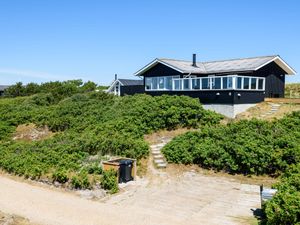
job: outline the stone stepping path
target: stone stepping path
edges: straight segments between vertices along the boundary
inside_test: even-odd
[[[170,140],[171,139],[166,139],[162,138],[160,143],[156,144],[150,146],[151,150],[151,152],[155,166],[159,169],[165,168],[167,167],[167,163],[166,160],[161,152],[161,150]]]
[[[261,117],[264,117],[269,116],[277,112],[281,105],[279,104],[270,103],[271,107],[271,109],[267,112],[261,115]]]

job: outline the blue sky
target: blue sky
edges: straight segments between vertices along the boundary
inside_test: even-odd
[[[161,57],[191,60],[193,53],[197,53],[197,60],[202,61],[279,54],[297,71],[300,72],[300,0],[251,0],[246,1],[230,0],[209,0],[205,1],[195,0],[163,0],[139,1],[129,0],[125,1],[59,0],[34,0],[0,0],[0,84],[10,84],[20,81],[24,83],[32,82],[43,82],[51,80],[81,79],[94,81],[100,84],[110,84],[116,72],[121,78],[134,78],[132,74],[156,57]],[[287,77],[287,82],[300,82],[299,75]]]

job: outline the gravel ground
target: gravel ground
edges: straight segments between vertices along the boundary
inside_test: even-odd
[[[139,225],[143,224],[147,225],[158,224],[164,225],[195,224],[249,224],[253,217],[253,212],[259,205],[259,187],[255,185],[242,184],[229,178],[209,176],[192,171],[185,172],[179,175],[174,176],[170,176],[168,172],[161,171],[157,172],[150,178],[146,177],[137,181],[122,185],[122,189],[120,193],[100,201],[94,201],[86,199],[72,193],[60,191],[53,188],[43,187],[26,183],[17,180],[13,180],[0,174],[0,211],[10,214],[15,214],[27,218],[34,224],[57,225],[117,225],[121,224],[132,225]]]

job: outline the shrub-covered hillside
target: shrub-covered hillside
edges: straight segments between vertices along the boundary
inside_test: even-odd
[[[86,173],[100,173],[99,160],[92,164],[89,159],[106,155],[117,155],[131,157],[139,159],[148,154],[148,146],[142,135],[161,129],[172,129],[179,126],[188,127],[197,127],[203,124],[213,124],[218,123],[221,117],[214,113],[204,110],[198,100],[187,97],[166,96],[154,97],[143,95],[117,97],[101,92],[90,92],[88,93],[75,94],[57,101],[52,93],[40,93],[29,97],[5,98],[0,100],[0,167],[8,172],[36,179],[45,178],[65,182],[71,179],[75,186],[89,187],[86,177]],[[38,126],[47,126],[55,133],[54,137],[45,140],[28,142],[22,141],[13,141],[12,136],[16,126],[32,122]]]
[[[281,119],[271,122],[253,119],[248,121],[244,120],[230,123],[226,125],[219,125],[203,128],[199,131],[189,132],[176,138],[165,146],[163,152],[169,162],[188,164],[194,163],[206,168],[226,171],[230,173],[257,174],[257,175],[266,174],[276,176],[282,174],[281,180],[276,186],[278,192],[272,200],[265,205],[266,223],[272,225],[276,224],[281,225],[300,224],[300,111],[287,115]]]
[[[300,162],[300,111],[286,116],[282,119],[273,122],[269,122],[260,120],[242,120],[237,122],[233,122],[226,125],[222,125],[204,128],[199,131],[190,132],[176,138],[173,141],[166,145],[163,151],[169,162],[182,163],[187,164],[191,163],[198,164],[203,167],[227,171],[231,173],[256,174],[268,174],[275,175],[283,171],[291,164],[295,164]]]

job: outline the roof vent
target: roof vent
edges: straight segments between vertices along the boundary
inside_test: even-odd
[[[196,60],[196,54],[193,54],[193,62],[192,66],[195,67],[197,67]]]

